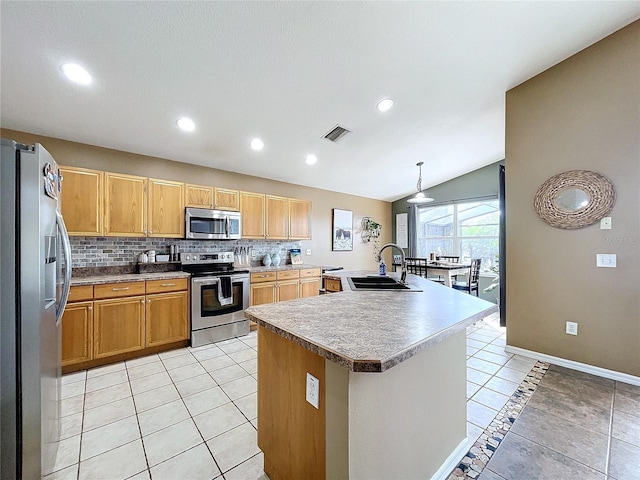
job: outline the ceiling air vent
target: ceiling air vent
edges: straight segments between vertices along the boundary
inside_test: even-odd
[[[341,126],[338,125],[330,131],[326,135],[325,133],[324,138],[333,142],[338,142],[346,136],[353,132]]]

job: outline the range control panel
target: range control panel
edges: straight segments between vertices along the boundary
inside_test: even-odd
[[[180,261],[184,264],[199,264],[222,263],[234,263],[234,252],[201,252],[199,253],[180,253]]]

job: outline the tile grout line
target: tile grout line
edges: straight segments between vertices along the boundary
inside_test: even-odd
[[[614,409],[615,401],[617,386],[617,382],[614,381],[613,396],[612,394],[609,425],[608,432],[608,440],[606,452],[605,465],[605,474],[606,478],[609,478],[610,457],[611,453],[612,439],[613,425]]]

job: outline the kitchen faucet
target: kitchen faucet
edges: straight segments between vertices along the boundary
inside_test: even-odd
[[[395,247],[400,252],[401,256],[401,280],[400,280],[402,284],[406,284],[406,275],[407,275],[405,255],[403,249],[394,243],[388,243],[381,247],[378,253],[377,257],[377,261],[380,262],[382,257],[381,256],[383,251],[387,248],[391,247]]]

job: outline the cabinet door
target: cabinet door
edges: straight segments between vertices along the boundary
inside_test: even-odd
[[[284,301],[299,298],[299,280],[289,280],[287,281],[279,281],[277,285],[277,301]]]
[[[264,282],[266,283],[251,284],[250,306],[272,303],[276,302],[276,282]]]
[[[237,190],[232,190],[221,188],[216,187],[214,193],[214,208],[219,210],[240,211],[240,192]]]
[[[145,296],[136,296],[118,299],[94,301],[94,359],[137,350],[144,348],[145,342]]]
[[[148,237],[179,238],[184,237],[184,229],[185,225],[184,214],[184,184],[182,183],[149,178],[149,183],[148,212],[149,216],[148,223],[149,228]]]
[[[93,301],[70,303],[65,308],[62,320],[62,366],[70,365],[75,363],[87,361],[92,359],[93,333]]]
[[[147,233],[147,198],[146,191],[147,179],[143,177],[117,174],[105,172],[105,219],[104,232],[106,236],[139,237],[145,237]]]
[[[265,198],[264,194],[259,194],[247,192],[240,192],[240,207],[242,219],[242,238],[256,238],[261,239],[265,237]]]
[[[213,208],[213,187],[185,184],[185,207],[208,208]]]
[[[87,169],[68,167],[59,167],[63,178],[60,195],[61,203],[61,210],[69,235],[88,236],[99,236],[103,234],[103,172]]]
[[[188,308],[187,291],[170,293],[149,295],[146,298],[146,346],[149,347],[184,340],[188,338]]]
[[[303,298],[319,295],[321,284],[321,280],[318,276],[317,278],[306,278],[300,280],[300,297]]]
[[[302,200],[290,198],[288,199],[289,217],[289,239],[311,239],[311,202],[307,200]]]
[[[287,198],[267,195],[265,197],[266,209],[266,239],[287,239],[289,234],[289,226],[288,203]]]

